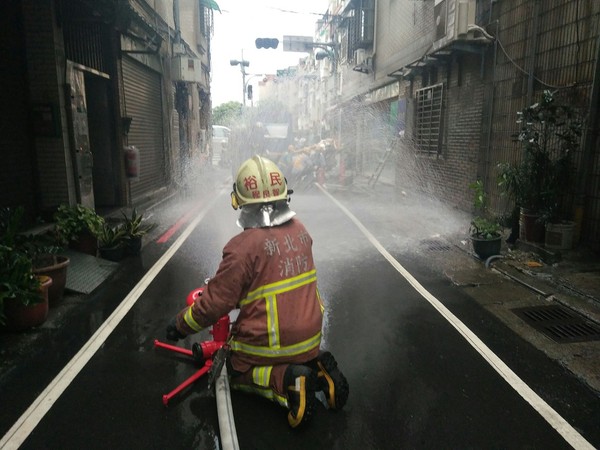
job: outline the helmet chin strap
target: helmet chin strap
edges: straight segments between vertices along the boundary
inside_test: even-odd
[[[236,193],[233,190],[231,193],[231,205],[234,210],[238,210],[240,205],[239,204],[239,200]]]

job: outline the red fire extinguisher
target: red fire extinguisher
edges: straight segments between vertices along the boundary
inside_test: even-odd
[[[140,166],[140,162],[139,151],[135,146],[125,146],[125,162],[126,174],[128,178],[135,179],[139,177]]]

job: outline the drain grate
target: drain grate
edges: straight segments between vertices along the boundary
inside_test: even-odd
[[[600,326],[573,312],[557,305],[546,305],[530,307],[518,308],[511,310],[528,324],[558,343],[567,343],[600,340]]]
[[[120,264],[74,251],[69,250],[64,253],[71,259],[67,274],[66,289],[85,294],[89,294],[119,268]]]
[[[432,251],[448,251],[452,248],[451,247],[450,245],[440,240],[431,239],[427,240],[422,240],[420,243],[421,247],[423,247],[427,250]]]

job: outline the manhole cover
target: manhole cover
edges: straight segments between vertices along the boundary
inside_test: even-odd
[[[575,313],[560,306],[553,305],[518,308],[511,310],[528,324],[558,343],[567,343],[600,340],[600,326]]]
[[[438,240],[425,240],[421,241],[420,245],[427,250],[432,251],[448,251],[452,248],[451,247],[450,245],[442,241]]]

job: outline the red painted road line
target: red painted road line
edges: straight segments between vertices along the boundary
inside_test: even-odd
[[[171,227],[161,236],[157,239],[156,243],[162,244],[168,241],[183,225],[189,221],[191,217],[195,215],[198,210],[203,206],[198,204],[198,206],[182,216],[175,224]]]

